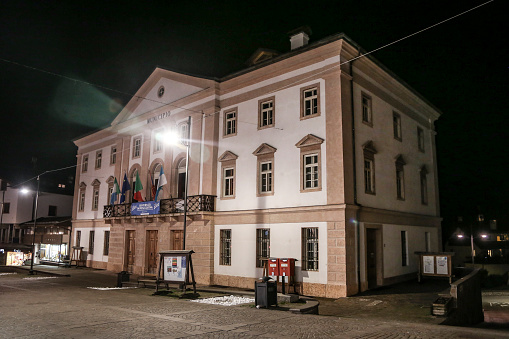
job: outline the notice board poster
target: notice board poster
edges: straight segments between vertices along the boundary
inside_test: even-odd
[[[177,255],[175,256],[164,256],[163,263],[163,271],[164,269],[163,279],[166,281],[170,281],[185,282],[186,280],[187,267],[186,256],[184,255]]]
[[[426,274],[434,274],[434,256],[423,256],[423,273]]]
[[[436,256],[437,271],[436,273],[440,275],[447,275],[449,274],[448,265],[448,260],[447,256]]]

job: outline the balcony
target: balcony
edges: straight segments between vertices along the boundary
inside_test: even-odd
[[[188,203],[187,210],[188,213],[199,212],[214,212],[215,208],[214,203],[215,196],[209,195],[197,195],[193,196],[188,196],[187,203]],[[184,199],[180,198],[174,198],[170,199],[164,199],[160,200],[160,206],[159,215],[164,215],[182,213],[184,212]],[[103,218],[126,217],[131,217],[131,203],[124,203],[126,204],[110,205],[104,205]]]

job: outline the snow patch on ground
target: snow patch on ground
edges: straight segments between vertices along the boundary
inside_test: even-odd
[[[0,276],[9,275],[13,275],[18,273],[14,272],[11,272],[13,273],[0,273]]]
[[[190,300],[193,302],[203,303],[210,304],[226,306],[232,306],[242,304],[250,303],[254,303],[256,299],[252,298],[244,297],[230,295],[230,296],[217,297],[202,299]]]
[[[27,280],[38,280],[51,279],[55,279],[58,277],[26,277],[22,279]]]
[[[116,290],[127,289],[138,288],[136,287],[87,287],[88,289],[103,290],[101,291],[110,290]]]

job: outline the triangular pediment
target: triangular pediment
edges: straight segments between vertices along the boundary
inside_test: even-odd
[[[307,146],[310,146],[322,144],[324,141],[324,139],[323,139],[311,134],[308,134],[298,142],[295,146],[299,148]]]
[[[214,81],[212,80],[191,76],[158,68],[157,67],[118,115],[112,122],[112,126],[157,109],[161,110],[161,107],[167,107],[167,111],[178,108],[170,104],[186,98],[213,86]]]
[[[94,180],[91,185],[95,187],[95,186],[99,186],[101,183],[98,179],[94,179]]]
[[[368,152],[374,154],[378,153],[376,149],[372,140],[365,142],[362,147],[365,152]]]
[[[274,50],[263,48],[258,48],[245,63],[249,66],[251,66],[264,61],[272,58],[279,55],[279,52],[278,52]]]
[[[236,160],[238,157],[237,155],[230,151],[225,151],[218,159],[219,162],[223,162],[232,160]]]
[[[402,166],[406,165],[406,161],[405,163],[403,156],[400,154],[398,154],[395,158],[396,165],[400,165]]]
[[[268,154],[272,154],[276,152],[277,150],[277,149],[265,143],[262,143],[253,153],[253,155],[258,156]]]

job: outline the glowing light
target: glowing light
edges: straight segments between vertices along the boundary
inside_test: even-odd
[[[485,239],[486,238],[489,236],[485,234],[482,234],[481,237]]]
[[[173,145],[179,145],[181,140],[179,134],[174,131],[168,131],[170,132],[163,133],[159,133],[156,135],[156,139],[160,140],[166,144]]]
[[[30,190],[26,188],[23,188],[19,191],[23,194],[27,194],[31,191]]]
[[[465,236],[461,234],[460,234],[456,236],[459,238],[463,238]]]

